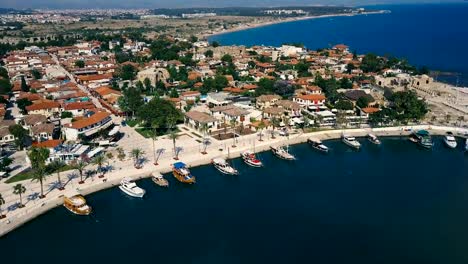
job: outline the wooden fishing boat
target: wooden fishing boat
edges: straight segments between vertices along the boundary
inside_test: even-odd
[[[77,215],[88,215],[92,212],[92,208],[88,205],[87,206],[86,201],[84,197],[80,195],[75,195],[71,197],[65,197],[63,206],[71,212]]]
[[[169,182],[160,174],[156,172],[154,173],[152,173],[152,181],[157,185],[161,187],[169,187]]]
[[[172,165],[172,169],[174,177],[179,181],[183,183],[185,183],[192,184],[196,182],[195,176],[193,176],[185,163],[181,162],[177,162]]]

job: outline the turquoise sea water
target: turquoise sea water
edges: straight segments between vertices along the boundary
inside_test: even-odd
[[[305,144],[290,147],[299,160],[292,162],[279,160],[269,152],[260,153],[266,168],[250,168],[237,158],[232,162],[242,173],[238,176],[221,175],[211,166],[203,166],[191,169],[197,180],[197,185],[189,186],[175,182],[172,176],[166,175],[170,182],[170,189],[157,188],[148,178],[137,183],[148,191],[144,199],[129,198],[116,187],[87,196],[88,203],[95,209],[90,217],[74,216],[62,207],[53,210],[0,239],[1,263],[69,263],[212,263],[377,263],[381,264],[390,263],[468,263],[468,157],[461,149],[451,150],[444,147],[440,138],[435,139],[436,147],[430,151],[420,149],[406,139],[389,138],[379,147],[370,144],[364,139],[359,139],[363,145],[362,151],[352,151],[340,141],[325,142],[333,150],[327,156],[317,152]]]
[[[426,65],[432,69],[459,74],[459,85],[468,87],[468,53],[466,49],[468,42],[468,3],[460,3],[458,4],[402,5],[375,6],[366,8],[391,10],[391,14],[368,15],[349,17],[341,17],[307,20],[278,24],[236,32],[209,37],[211,41],[218,41],[223,44],[254,45],[266,45],[279,46],[284,43],[297,42],[304,43],[307,48],[314,49],[329,47],[336,44],[344,43],[359,53],[373,52],[382,55],[390,54],[402,58],[406,58],[414,65]],[[437,79],[457,84],[457,76],[439,76]]]

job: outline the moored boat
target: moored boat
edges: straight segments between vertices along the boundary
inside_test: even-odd
[[[119,188],[125,193],[130,196],[138,198],[142,198],[145,194],[147,192],[143,189],[137,186],[135,182],[132,182],[130,178],[123,178],[120,183],[120,184]]]
[[[241,153],[241,156],[245,163],[250,166],[255,167],[262,167],[263,165],[261,161],[257,159],[257,158],[254,152],[248,150]]]
[[[468,137],[465,142],[465,151],[468,152]]]
[[[68,209],[71,212],[78,215],[88,215],[92,212],[92,208],[89,205],[88,206],[84,197],[80,195],[74,195],[76,196],[69,197],[65,197],[64,200],[64,207]]]
[[[443,139],[446,146],[449,148],[455,149],[457,146],[456,138],[455,137],[452,132],[447,132]]]
[[[272,149],[273,154],[279,158],[286,160],[295,160],[295,157],[291,154],[288,151],[288,150],[281,146],[276,146],[278,147],[272,146],[270,146],[271,151]]]
[[[420,146],[424,148],[428,149],[432,148],[433,144],[432,139],[428,131],[424,130],[419,130],[410,135],[410,140],[416,143]]]
[[[224,174],[231,175],[237,175],[239,174],[237,170],[232,167],[225,159],[221,158],[216,158],[212,160],[212,162],[213,166],[219,171]]]
[[[381,142],[378,138],[378,137],[373,134],[369,133],[367,136],[367,139],[372,143],[376,145],[380,145],[381,143]]]
[[[349,136],[344,134],[343,133],[342,138],[343,143],[344,143],[354,149],[360,149],[361,145],[356,139],[355,137]]]
[[[172,169],[174,177],[179,181],[183,183],[185,183],[192,184],[196,182],[196,180],[195,176],[193,176],[185,163],[181,162],[177,162],[173,164]]]
[[[167,181],[161,174],[156,172],[157,173],[152,173],[152,181],[157,185],[161,187],[168,187],[169,185],[168,179]]]
[[[315,149],[322,152],[327,153],[328,153],[329,149],[329,148],[322,143],[319,139],[309,138],[308,141],[309,144]]]

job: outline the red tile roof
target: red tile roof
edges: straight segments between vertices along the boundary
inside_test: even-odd
[[[92,116],[85,118],[81,119],[70,124],[69,123],[69,127],[76,129],[80,129],[97,123],[101,121],[110,116],[110,114],[106,112],[97,112],[92,115]]]

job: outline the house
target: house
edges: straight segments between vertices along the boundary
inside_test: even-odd
[[[259,110],[260,109],[268,108],[274,105],[277,101],[281,99],[282,98],[278,95],[273,94],[268,95],[262,95],[256,98],[256,106]]]
[[[57,115],[60,113],[60,105],[58,102],[52,101],[44,101],[36,103],[35,103],[26,107],[26,111],[30,114],[36,114],[43,115],[47,117],[49,117]]]
[[[12,120],[3,120],[1,121],[0,122],[0,144],[6,144],[13,143],[15,139],[15,137],[11,134],[9,130],[9,126],[13,125],[16,123]]]
[[[30,133],[33,139],[34,139],[39,142],[47,140],[51,140],[53,138],[53,134],[55,129],[55,125],[51,123],[44,123],[46,124],[41,124],[31,127],[31,129]]]
[[[197,111],[192,111],[185,113],[185,124],[190,127],[199,131],[202,131],[205,127],[207,133],[211,133],[213,129],[217,128],[218,121],[217,119],[210,115],[209,114]]]
[[[113,124],[111,115],[109,113],[102,111],[97,112],[92,112],[88,113],[82,118],[76,121],[66,125],[64,125],[63,129],[65,133],[67,140],[77,140],[81,136],[85,136],[87,137],[92,136],[100,131],[109,127]]]
[[[246,121],[246,117],[250,112],[243,109],[239,107],[232,105],[227,105],[223,106],[217,106],[210,109],[211,112],[213,116],[219,120],[223,120],[222,124],[223,123],[230,123],[232,119],[233,120],[234,120],[238,123],[243,123]]]
[[[207,104],[212,107],[214,106],[218,106],[227,105],[233,102],[232,101],[230,98],[230,94],[226,92],[219,92],[215,93],[208,93],[206,99]]]
[[[26,115],[22,121],[22,125],[25,126],[26,129],[30,129],[33,125],[34,126],[45,123],[47,122],[47,118],[45,115],[37,114],[29,114],[31,115]]]
[[[187,101],[196,101],[198,97],[199,99],[201,95],[201,93],[197,91],[186,91],[188,92],[183,92],[180,97],[181,97],[182,100]]]
[[[293,101],[297,103],[303,107],[311,109],[316,109],[317,111],[320,107],[324,106],[326,98],[324,95],[320,94],[306,94],[304,95],[298,95],[294,97],[293,96]]]
[[[275,103],[277,107],[284,109],[285,116],[294,117],[299,117],[302,115],[301,112],[301,106],[299,103],[288,100],[279,100]]]
[[[96,108],[96,107],[92,102],[88,101],[83,101],[85,102],[73,102],[63,105],[63,111],[70,112],[71,112],[73,116],[83,116],[86,112],[88,110]]]
[[[80,83],[86,85],[93,84],[104,85],[108,85],[113,77],[112,78],[112,74],[94,74],[92,75],[81,75],[76,77],[76,78],[79,84]]]
[[[119,97],[120,99],[121,95],[121,92],[110,88],[111,87],[106,86],[102,86],[102,87],[97,88],[92,92],[95,94],[97,94],[97,96],[110,103],[113,104],[117,103]]]

